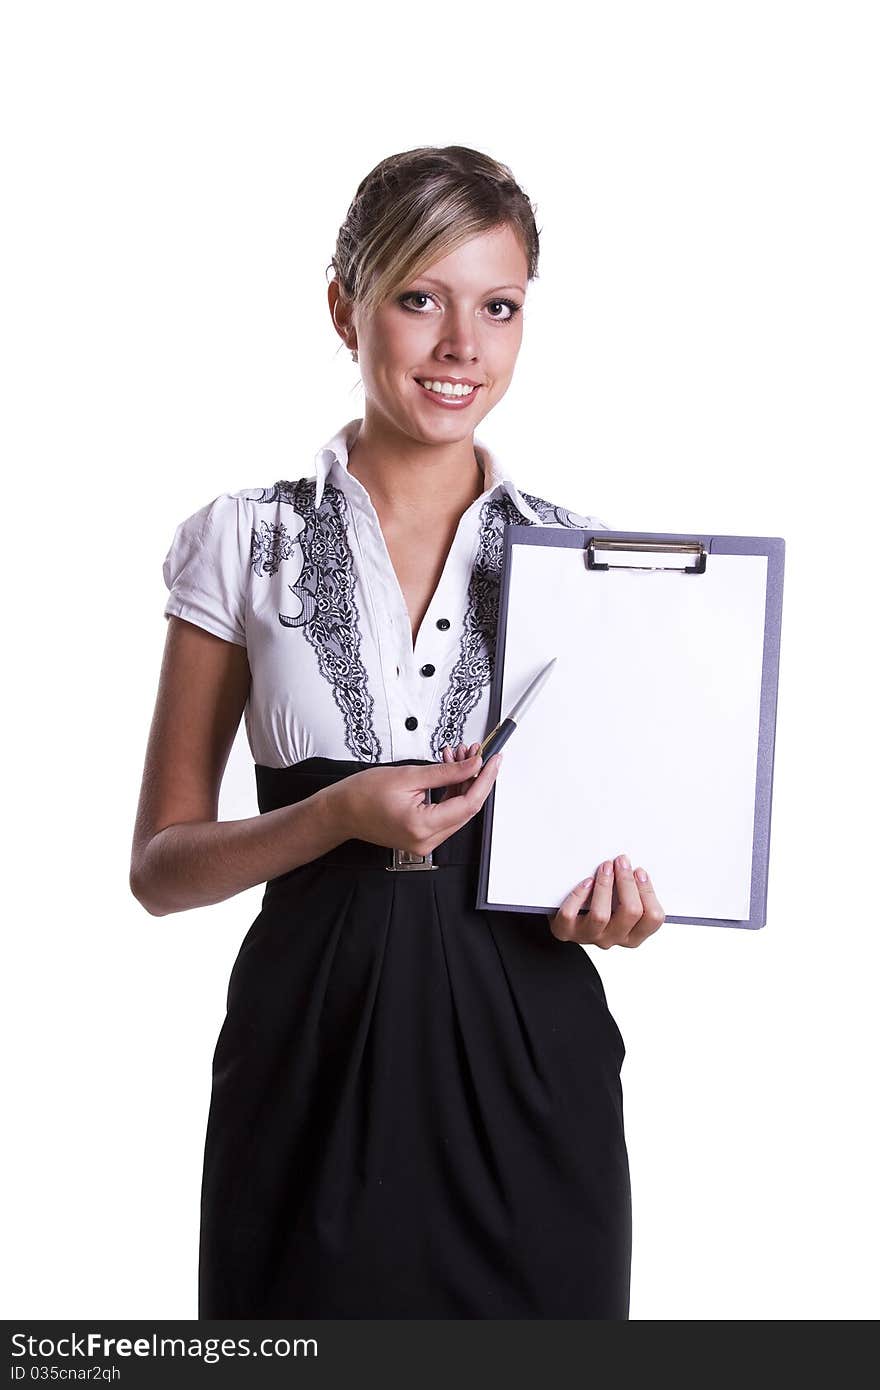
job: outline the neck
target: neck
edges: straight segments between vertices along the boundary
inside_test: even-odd
[[[486,481],[476,455],[472,437],[447,444],[423,444],[366,415],[349,451],[348,472],[366,488],[377,514],[388,518],[417,520],[449,513],[460,515],[485,491]]]

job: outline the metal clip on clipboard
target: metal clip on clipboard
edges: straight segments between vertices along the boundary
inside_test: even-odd
[[[700,542],[629,541],[624,539],[603,539],[593,536],[584,548],[585,566],[589,569],[606,571],[610,569],[633,570],[664,570],[686,574],[705,574],[707,551],[705,545]],[[653,555],[676,555],[683,559],[690,555],[697,556],[696,564],[654,564],[646,565],[600,562],[596,559],[597,553],[647,552]]]

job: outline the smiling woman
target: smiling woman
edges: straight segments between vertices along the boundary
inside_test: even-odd
[[[359,356],[365,391],[364,415],[337,431],[315,457],[315,474],[221,496],[179,526],[164,566],[172,627],[145,774],[135,884],[157,914],[218,900],[265,880],[263,903],[237,954],[214,1058],[201,1202],[199,1317],[628,1318],[632,1210],[620,1078],[625,1049],[591,957],[529,914],[475,911],[484,806],[500,767],[473,755],[487,731],[506,526],[605,526],[519,488],[475,428],[509,389],[522,339],[526,288],[537,272],[538,239],[531,204],[506,167],[473,149],[416,149],[386,159],[362,181],[339,235],[327,299],[335,332]],[[244,699],[247,731],[255,762],[260,817],[227,824],[210,823],[223,764]]]

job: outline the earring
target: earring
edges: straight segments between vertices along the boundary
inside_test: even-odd
[[[356,349],[351,352],[352,361],[357,362],[358,360],[358,353]]]

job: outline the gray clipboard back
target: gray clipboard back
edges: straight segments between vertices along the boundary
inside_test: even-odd
[[[512,551],[516,545],[583,549],[587,566],[591,542],[595,542],[594,552],[611,542],[630,550],[664,548],[672,550],[692,549],[695,557],[700,552],[704,566],[713,554],[767,556],[767,572],[752,849],[749,917],[741,920],[667,914],[666,922],[753,929],[766,926],[769,859],[785,554],[784,538],[582,529],[512,524],[505,529],[494,664],[491,687],[487,733],[502,720],[501,699],[506,646]],[[555,914],[558,904],[539,906],[489,901],[488,890],[495,796],[494,790],[485,801],[476,910]]]

